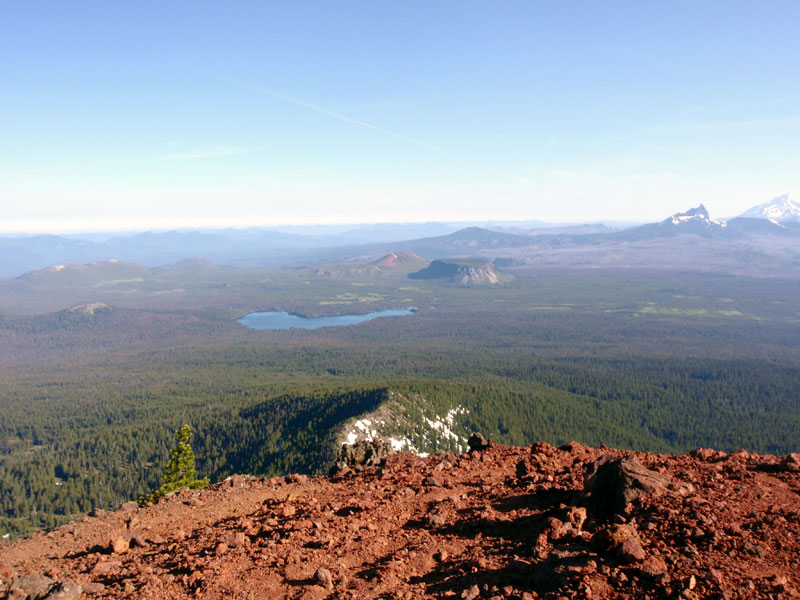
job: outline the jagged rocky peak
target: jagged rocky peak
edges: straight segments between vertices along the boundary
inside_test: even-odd
[[[709,214],[705,207],[702,203],[694,208],[690,209],[684,213],[681,213],[675,216],[686,218],[696,218],[708,220],[710,219]]]
[[[707,210],[703,204],[681,213],[676,213],[666,219],[659,224],[662,226],[673,226],[685,228],[686,227],[695,228],[699,226],[705,228],[725,227],[723,223],[711,218]]]
[[[793,194],[787,193],[750,209],[740,215],[742,217],[768,219],[777,223],[793,221],[794,222],[800,222],[800,200]]]

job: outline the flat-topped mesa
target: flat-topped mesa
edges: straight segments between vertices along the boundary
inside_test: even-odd
[[[408,278],[428,280],[438,279],[453,282],[459,285],[492,285],[500,282],[500,276],[489,259],[439,259],[431,262],[428,267],[410,275]]]

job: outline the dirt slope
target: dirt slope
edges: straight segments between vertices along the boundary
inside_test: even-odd
[[[575,442],[558,449],[543,443],[521,448],[495,445],[466,454],[420,458],[407,454],[392,455],[384,466],[346,472],[332,478],[259,479],[235,476],[204,490],[180,492],[152,507],[101,514],[0,547],[0,598],[248,598],[706,598],[800,598],[800,455],[779,457],[699,451],[679,457],[583,448]]]

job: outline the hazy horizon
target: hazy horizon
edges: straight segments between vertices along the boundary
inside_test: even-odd
[[[537,219],[505,219],[503,220],[470,220],[466,221],[436,220],[326,223],[321,222],[258,224],[223,224],[216,226],[202,224],[194,226],[177,222],[172,225],[131,227],[85,229],[77,230],[66,227],[46,230],[33,227],[29,230],[4,230],[0,227],[0,235],[5,236],[58,235],[64,236],[136,234],[146,232],[190,231],[207,232],[227,230],[269,230],[278,232],[295,233],[299,235],[309,235],[300,231],[323,230],[334,230],[345,232],[360,228],[387,226],[418,226],[434,224],[463,228],[474,226],[515,227],[520,226],[551,228],[601,224],[609,226],[626,227],[641,224],[645,221],[623,221],[610,219],[602,220],[544,221]]]
[[[49,221],[39,221],[28,223],[26,228],[10,229],[4,227],[5,223],[0,220],[0,235],[6,236],[51,235],[110,235],[133,234],[145,232],[188,231],[202,231],[264,229],[280,232],[297,232],[291,230],[337,229],[343,232],[362,227],[438,224],[456,227],[483,226],[506,227],[550,228],[600,224],[622,228],[660,221],[673,214],[691,209],[696,206],[680,206],[668,214],[663,214],[652,219],[633,219],[597,218],[553,220],[534,218],[497,218],[456,220],[444,218],[440,219],[419,219],[384,221],[331,221],[327,222],[307,221],[258,223],[249,218],[230,220],[211,218],[194,221],[190,219],[169,219],[165,220],[142,218],[138,226],[132,226],[131,220],[115,227],[102,226],[103,221],[83,220],[86,225],[83,229],[75,229],[69,220]],[[709,210],[711,218],[722,220],[734,219],[739,214],[719,215]],[[752,208],[755,204],[746,207]]]

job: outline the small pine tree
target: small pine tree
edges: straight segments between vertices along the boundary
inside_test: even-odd
[[[171,457],[168,462],[161,480],[161,486],[153,492],[139,499],[139,503],[143,505],[149,502],[156,502],[162,497],[169,493],[183,488],[198,489],[205,487],[209,484],[209,479],[205,478],[200,480],[196,479],[194,455],[189,442],[192,434],[190,426],[186,423],[182,428],[176,431],[177,445],[171,450]]]

